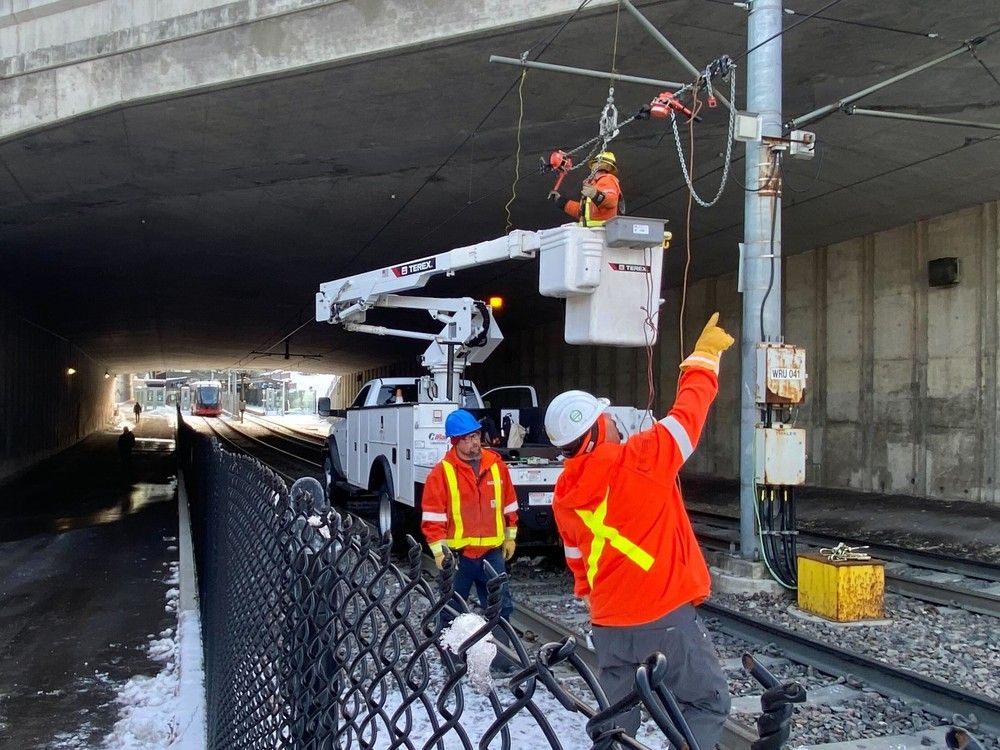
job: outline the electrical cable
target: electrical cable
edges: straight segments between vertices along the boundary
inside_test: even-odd
[[[975,48],[970,48],[970,52],[974,58],[983,68],[998,86],[1000,86],[1000,79],[986,64],[977,54]]]
[[[518,88],[519,111],[517,124],[515,166],[514,177],[511,187],[511,197],[505,205],[506,218],[505,233],[509,233],[512,228],[511,206],[516,199],[517,195],[516,188],[517,184],[520,180],[520,161],[522,146],[522,126],[524,110],[523,89],[524,82],[526,78],[527,68],[523,68],[521,72],[520,81]]]
[[[340,268],[351,264],[367,250],[381,234],[437,175],[466,144],[475,137],[479,130],[520,82],[521,78],[515,79],[497,101],[483,117],[469,135],[454,149],[449,153],[441,163],[383,224],[368,241],[345,262]],[[567,17],[551,36],[544,40],[540,40],[527,49],[528,54],[537,47],[543,45],[535,60],[543,54],[572,20],[592,1],[582,0],[578,7]],[[280,338],[263,351],[269,351],[309,323],[300,326]],[[247,358],[249,354],[229,367],[236,367]]]
[[[772,197],[771,218],[771,225],[769,249],[770,269],[768,287],[761,302],[760,313],[760,340],[765,342],[764,317],[766,303],[773,287],[775,266],[774,242],[775,238],[778,197],[781,186],[781,159],[780,152],[773,152],[774,164],[771,176],[769,176],[768,184],[776,178],[778,182],[775,188],[775,192]]]
[[[748,49],[736,59],[742,59],[746,57],[755,50],[782,36],[786,33],[815,17],[820,13],[841,2],[844,0],[832,0],[816,11],[806,16],[763,41]]]
[[[694,192],[692,180],[688,177],[686,181],[689,188],[685,227],[685,242],[686,258],[682,280],[682,287],[678,321],[679,331],[679,354],[681,362],[685,359],[686,351],[684,336],[686,301],[690,265],[692,256],[691,247],[691,226]],[[692,106],[692,115],[688,120],[689,130],[690,164],[689,175],[694,175],[694,161],[695,155],[693,126],[695,118],[701,107],[700,101],[695,90]]]
[[[792,192],[797,193],[805,193],[812,189],[818,180],[822,168],[824,155],[826,150],[825,147],[821,148],[817,145],[813,149],[819,152],[819,158],[816,171],[808,187],[796,189],[789,184],[786,176],[782,175],[782,189],[786,188]]]

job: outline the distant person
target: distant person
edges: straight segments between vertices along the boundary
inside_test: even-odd
[[[122,432],[117,441],[118,449],[122,463],[127,468],[131,466],[132,453],[135,445],[136,439],[134,433],[125,425]]]
[[[133,407],[134,416],[135,424],[138,425],[140,420],[140,416],[143,409],[140,403],[136,401]]]
[[[396,388],[394,396],[394,400],[396,404],[401,404],[405,402],[405,400],[402,388]]]
[[[243,423],[244,419],[245,410],[247,405],[245,400],[241,399],[239,403],[240,422]]]

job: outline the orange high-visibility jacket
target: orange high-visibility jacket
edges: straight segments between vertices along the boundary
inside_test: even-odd
[[[604,197],[599,205],[587,197],[584,201],[569,200],[565,203],[564,212],[575,220],[581,220],[585,226],[598,226],[618,215],[618,207],[621,193],[619,179],[609,172],[600,171],[595,176],[593,180],[589,181]]]
[[[433,552],[439,549],[442,543],[469,556],[478,557],[493,549],[500,547],[505,538],[512,539],[516,536],[518,502],[509,471],[499,454],[486,448],[482,449],[479,477],[475,476],[472,467],[458,456],[453,447],[441,462],[432,469],[426,480],[422,496],[421,530]]]
[[[676,401],[665,418],[621,444],[601,443],[590,453],[568,459],[556,485],[553,508],[569,567],[575,578],[574,594],[589,597],[593,624],[625,627],[654,621],[685,604],[702,602],[710,593],[709,573],[687,515],[676,476],[698,442],[710,406],[719,390],[716,372],[697,367],[695,355],[685,363],[691,368],[681,374]]]

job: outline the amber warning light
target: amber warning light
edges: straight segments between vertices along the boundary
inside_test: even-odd
[[[503,298],[498,296],[494,296],[489,298],[488,303],[491,308],[495,310],[501,309],[503,306]]]

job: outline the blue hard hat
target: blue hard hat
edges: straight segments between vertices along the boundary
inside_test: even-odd
[[[458,409],[447,416],[445,424],[445,432],[447,437],[461,437],[480,430],[481,426],[477,419],[468,411],[462,409]]]

